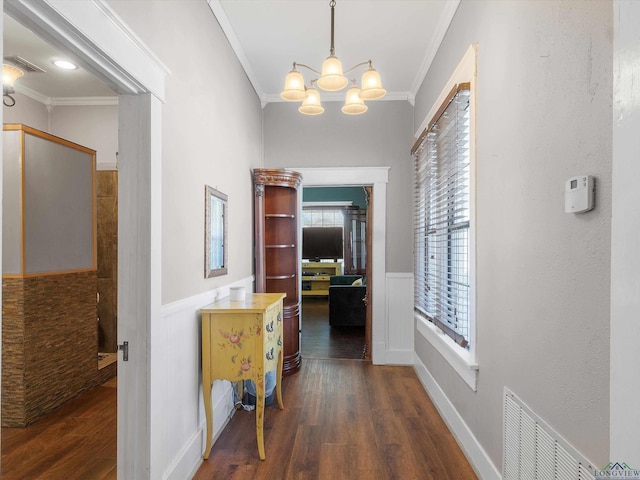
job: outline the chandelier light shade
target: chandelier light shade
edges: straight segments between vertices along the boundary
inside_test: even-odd
[[[345,104],[342,108],[342,112],[346,114],[354,115],[363,113],[367,111],[368,107],[365,105],[361,95],[361,90],[356,84],[347,91]]]
[[[15,105],[15,100],[12,95],[15,93],[14,85],[16,80],[24,75],[24,72],[20,69],[12,65],[7,64],[3,64],[2,71],[3,99],[3,103],[5,106],[12,107]]]
[[[365,100],[375,100],[381,98],[386,95],[386,91],[382,86],[382,85],[379,73],[372,67],[371,62],[369,62],[369,68],[363,73],[361,81],[362,89],[360,95],[361,98]]]
[[[376,100],[382,98],[387,92],[382,86],[380,75],[373,67],[371,60],[357,64],[345,72],[341,62],[335,54],[334,41],[335,0],[331,0],[329,4],[331,11],[331,35],[330,54],[325,60],[320,71],[302,63],[294,62],[293,68],[286,76],[284,90],[280,93],[281,98],[287,101],[302,101],[302,105],[298,109],[301,114],[316,115],[323,113],[325,109],[321,106],[319,90],[313,88],[314,82],[322,90],[332,92],[339,91],[345,88],[349,82],[347,74],[362,66],[368,65],[368,69],[363,73],[361,81],[362,89],[357,86],[354,78],[353,85],[347,92],[344,106],[342,108],[343,113],[353,115],[364,113],[369,108],[364,104],[364,100]],[[306,88],[303,75],[295,67],[303,67],[318,75],[318,78],[311,79],[309,88]]]
[[[322,72],[320,77],[317,81],[317,85],[322,89],[326,91],[337,91],[341,90],[347,86],[348,80],[344,75],[341,61],[334,55],[331,55],[325,59],[322,68]]]
[[[305,99],[306,95],[304,80],[303,75],[296,69],[296,65],[294,62],[294,67],[287,75],[285,79],[285,85],[284,89],[281,93],[281,98],[287,101],[301,101]]]
[[[323,113],[324,109],[321,104],[319,91],[313,88],[306,89],[306,97],[299,108],[299,112],[308,115],[318,115]]]

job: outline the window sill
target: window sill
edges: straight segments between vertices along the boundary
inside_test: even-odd
[[[430,322],[419,316],[415,316],[417,325],[417,329],[423,336],[444,358],[473,391],[477,391],[477,378],[479,366],[471,356],[470,352],[456,344],[451,338]]]

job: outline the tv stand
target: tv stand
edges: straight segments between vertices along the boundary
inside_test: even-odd
[[[328,296],[329,291],[329,280],[330,276],[342,274],[342,263],[338,262],[302,262],[302,296]]]

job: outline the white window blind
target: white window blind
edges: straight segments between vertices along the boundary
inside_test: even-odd
[[[469,274],[470,182],[470,151],[469,84],[458,84],[453,90],[416,143],[413,150],[415,166],[415,205],[414,218],[415,240],[415,311],[435,324],[462,346],[467,348],[469,340],[469,300],[470,284]]]
[[[302,227],[344,227],[344,216],[343,209],[332,209],[328,208],[316,209],[308,209],[304,208],[302,214]]]

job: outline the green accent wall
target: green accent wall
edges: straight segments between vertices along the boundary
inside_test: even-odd
[[[322,202],[345,201],[352,201],[354,206],[357,206],[362,209],[366,209],[366,195],[363,187],[303,187],[303,202]]]

